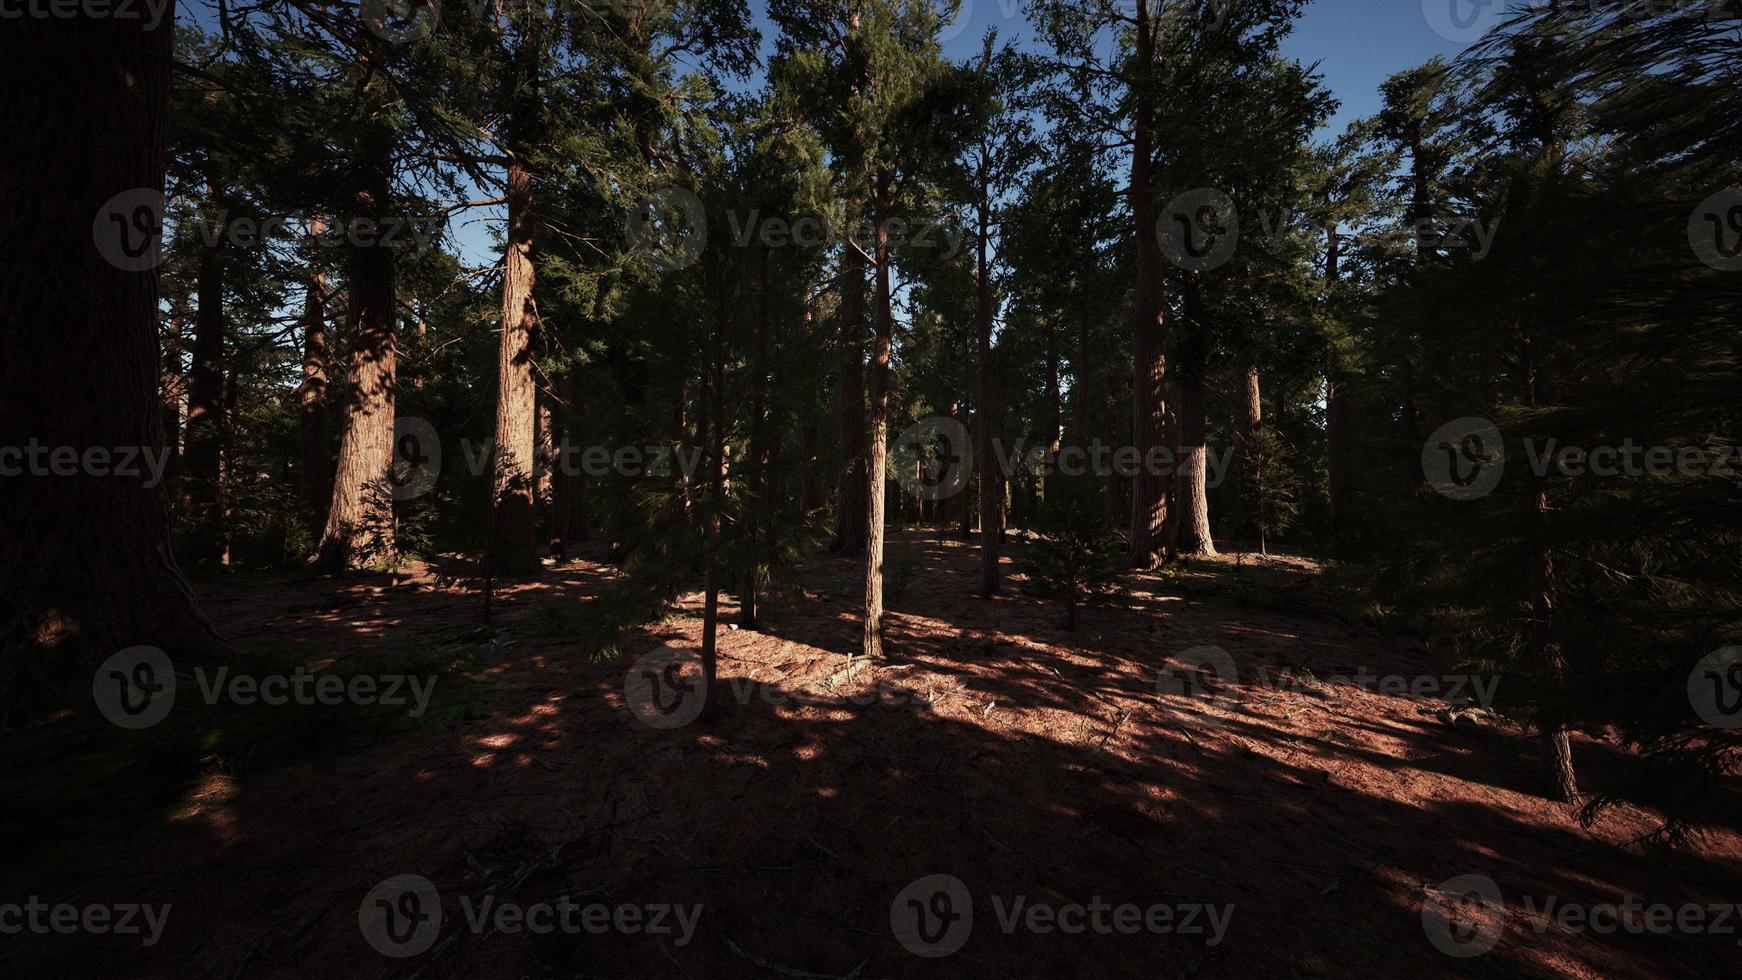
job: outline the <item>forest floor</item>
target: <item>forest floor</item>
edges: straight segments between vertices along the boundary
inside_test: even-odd
[[[119,937],[0,935],[0,975],[218,977],[1283,977],[1418,976],[1724,977],[1742,975],[1736,920],[1699,935],[1593,931],[1561,913],[1626,899],[1678,908],[1742,901],[1742,836],[1714,830],[1691,855],[1630,844],[1654,825],[1649,810],[1623,805],[1586,830],[1535,792],[1534,745],[1504,720],[1465,731],[1435,719],[1442,702],[1346,677],[1440,678],[1454,672],[1421,643],[1337,614],[1310,562],[1223,559],[1136,580],[1129,608],[1093,608],[1067,633],[1055,605],[1020,595],[976,599],[977,550],[930,533],[897,532],[891,545],[911,555],[912,578],[891,605],[884,662],[845,667],[859,644],[861,572],[851,560],[819,559],[802,568],[803,597],[776,602],[760,629],[720,629],[720,673],[728,692],[715,719],[666,730],[642,723],[625,698],[628,663],[658,645],[699,642],[699,595],[684,596],[683,612],[625,638],[620,659],[584,658],[572,639],[575,610],[614,576],[611,567],[580,558],[500,589],[494,626],[482,627],[478,592],[428,566],[348,579],[246,574],[195,586],[223,634],[272,661],[355,674],[426,673],[437,679],[433,703],[417,719],[292,706],[266,710],[270,724],[224,714],[135,734],[118,755],[113,732],[69,716],[23,731],[0,767],[0,821],[11,853],[0,872],[0,901],[171,904],[157,944]],[[381,955],[360,928],[374,886],[403,873],[426,877],[443,898],[434,947],[406,959]],[[972,922],[944,935],[954,955],[917,957],[895,935],[919,878],[959,878]],[[495,904],[629,907],[612,930],[513,935],[515,919],[469,924],[488,895]],[[1227,650],[1240,678],[1202,695],[1157,692],[1159,674],[1202,645]],[[1435,936],[1436,886],[1467,874],[1492,879],[1501,901]],[[1586,785],[1602,785],[1627,761],[1612,748],[1581,737],[1574,752]],[[915,909],[962,915],[962,898],[940,902],[922,885]],[[1485,956],[1452,957],[1441,945],[1492,938]],[[51,743],[71,763],[51,775],[39,763]],[[687,925],[656,907],[701,907]]]

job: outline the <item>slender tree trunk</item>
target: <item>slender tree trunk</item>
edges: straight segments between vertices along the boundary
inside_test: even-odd
[[[974,516],[973,511],[973,503],[977,498],[973,485],[976,472],[966,472],[963,489],[954,495],[959,511],[959,525],[958,538],[963,541],[970,541],[972,537]],[[963,428],[963,432],[972,432],[974,420],[971,416],[965,395],[954,402],[954,416]],[[976,459],[974,471],[984,469],[984,462]]]
[[[1211,534],[1207,488],[1207,381],[1208,339],[1199,317],[1197,285],[1188,277],[1184,294],[1187,335],[1181,349],[1181,392],[1178,415],[1181,454],[1180,467],[1180,495],[1178,499],[1177,548],[1179,554],[1188,557],[1210,557],[1216,554]]]
[[[1257,459],[1252,447],[1252,435],[1262,422],[1262,409],[1260,375],[1256,366],[1248,362],[1241,371],[1241,387],[1236,425],[1236,448],[1243,458],[1245,474],[1255,490],[1254,499],[1257,503],[1253,517],[1259,539],[1259,551],[1261,555],[1267,554],[1264,476],[1261,462]]]
[[[720,515],[724,495],[725,429],[723,390],[723,371],[725,323],[716,323],[713,357],[707,376],[704,403],[707,418],[706,441],[709,464],[703,623],[701,647],[702,683],[704,698],[704,717],[712,717],[716,709],[717,641],[719,615],[721,526]],[[727,315],[722,304],[721,320]]]
[[[768,506],[768,485],[769,469],[766,392],[768,387],[769,250],[766,246],[761,250],[758,274],[758,305],[752,366],[752,410],[749,454],[752,471],[749,476],[753,495],[745,525],[751,562],[742,591],[740,625],[748,629],[756,625],[757,583],[764,561],[760,548],[761,515]]]
[[[12,20],[0,32],[0,82],[13,97],[0,101],[0,124],[21,140],[0,177],[0,252],[11,269],[0,285],[0,446],[68,447],[82,458],[87,450],[148,452],[164,460],[165,435],[156,397],[160,369],[157,325],[160,280],[151,258],[162,214],[148,202],[164,185],[173,16],[149,31],[144,19]],[[90,698],[94,666],[118,651],[136,645],[155,645],[183,665],[227,658],[228,650],[203,617],[172,555],[168,490],[138,462],[140,477],[24,475],[0,480],[0,721],[31,718],[57,705]]]
[[[493,489],[494,497],[492,560],[497,570],[522,574],[537,568],[533,473],[536,389],[533,377],[532,337],[536,319],[533,296],[536,274],[533,258],[532,176],[521,156],[510,156],[507,168],[507,218],[494,445]]]
[[[1003,530],[1002,484],[993,447],[997,415],[993,408],[996,398],[991,340],[991,290],[987,262],[990,209],[988,189],[982,180],[977,205],[976,302],[976,356],[977,402],[980,408],[977,435],[977,453],[980,465],[981,567],[979,590],[982,595],[993,596],[1001,592],[1000,558]]]
[[[1167,325],[1162,276],[1162,256],[1157,235],[1157,216],[1152,187],[1152,162],[1155,101],[1150,75],[1155,55],[1149,3],[1135,5],[1135,63],[1133,145],[1129,191],[1136,237],[1135,340],[1132,437],[1140,458],[1147,460],[1151,448],[1162,444],[1165,421],[1165,401]],[[1132,483],[1130,558],[1135,568],[1153,568],[1165,557],[1163,531],[1167,516],[1168,478],[1141,464]]]
[[[326,507],[330,501],[332,478],[325,406],[328,385],[329,359],[325,303],[327,279],[322,262],[321,246],[317,244],[310,251],[302,318],[303,350],[301,382],[297,393],[300,449],[299,482],[299,507],[304,527],[312,534],[319,534],[323,527]],[[310,222],[310,237],[318,241],[324,230],[324,223],[318,218]]]
[[[389,478],[393,456],[396,393],[395,264],[391,249],[379,243],[350,246],[348,332],[351,338],[344,394],[344,421],[334,478],[333,496],[316,560],[319,567],[331,570],[386,564],[396,560],[393,490]],[[381,221],[391,203],[392,135],[383,129],[372,134],[359,168],[353,200],[354,218]]]
[[[1557,700],[1564,696],[1567,671],[1566,655],[1556,625],[1557,587],[1554,558],[1546,542],[1538,545],[1531,561],[1531,618],[1529,640],[1533,655],[1543,667],[1548,680],[1547,689],[1540,699],[1537,722],[1540,735],[1539,780],[1543,794],[1552,799],[1575,804],[1581,801],[1569,738]],[[1522,340],[1519,361],[1524,373],[1526,405],[1535,410],[1546,395],[1547,384],[1528,335]],[[1543,542],[1552,511],[1547,474],[1532,476],[1531,513],[1539,529],[1538,540]]]
[[[220,497],[220,459],[225,438],[224,410],[225,256],[224,190],[215,180],[208,181],[206,225],[198,249],[195,326],[189,377],[189,406],[183,471],[185,510],[191,531],[187,544],[196,561],[219,558],[223,530]]]
[[[866,554],[865,575],[866,593],[863,650],[865,657],[875,660],[882,658],[884,517],[887,440],[888,382],[892,335],[892,317],[890,287],[890,258],[888,232],[890,174],[879,172],[875,192],[875,259],[877,276],[874,344],[869,373],[869,432]]]

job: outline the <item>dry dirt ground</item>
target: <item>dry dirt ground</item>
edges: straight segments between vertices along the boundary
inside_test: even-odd
[[[1414,678],[1448,674],[1420,643],[1323,615],[1305,563],[1211,564],[1192,574],[1138,578],[1129,609],[1093,609],[1067,634],[1055,607],[1028,597],[972,598],[978,554],[965,544],[904,531],[914,574],[889,617],[886,661],[844,670],[859,639],[857,567],[822,559],[802,570],[803,598],[778,603],[761,630],[721,630],[719,670],[729,692],[713,720],[665,730],[641,722],[624,697],[630,661],[661,644],[696,644],[698,595],[684,596],[684,613],[624,638],[620,657],[587,658],[572,639],[575,613],[613,577],[609,566],[578,559],[502,590],[493,627],[481,627],[478,593],[424,566],[390,578],[244,577],[199,585],[203,606],[239,648],[346,673],[439,672],[435,703],[418,719],[276,708],[270,731],[225,712],[129,737],[120,756],[103,724],[68,716],[16,734],[2,772],[9,857],[0,873],[0,901],[171,904],[161,940],[0,934],[0,975],[216,977],[999,977],[1742,976],[1742,932],[1656,935],[1571,928],[1542,908],[1639,901],[1677,907],[1742,901],[1742,837],[1713,830],[1695,854],[1665,854],[1629,844],[1653,825],[1648,811],[1622,806],[1588,831],[1533,793],[1534,751],[1504,723],[1465,733],[1435,720],[1436,701],[1333,679],[1365,672]],[[564,898],[583,907],[701,906],[692,933],[613,930],[533,934],[467,924],[483,900],[532,908]],[[364,936],[371,889],[400,874],[425,877],[442,897],[429,950],[403,959],[384,956]],[[953,955],[917,957],[894,934],[918,909],[961,915],[964,905],[903,890],[932,874],[959,878],[973,914]],[[1492,879],[1502,904],[1456,914],[1442,942],[1494,942],[1485,956],[1452,957],[1434,943],[1437,885],[1466,874]],[[1017,900],[1031,906],[1129,906],[1146,911],[1136,932],[1063,933],[1046,918],[1003,921]],[[1196,693],[1158,694],[1158,677],[1191,649],[1213,645],[1231,655],[1240,679]],[[1584,739],[1574,749],[1587,784],[1599,784],[1626,760]],[[1230,917],[1217,937],[1200,903]]]

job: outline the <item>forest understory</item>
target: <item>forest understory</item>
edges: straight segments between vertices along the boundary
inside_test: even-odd
[[[276,661],[345,674],[416,666],[437,678],[431,703],[419,719],[255,709],[160,726],[120,757],[98,721],[67,714],[27,728],[3,775],[7,840],[33,840],[0,871],[0,888],[102,901],[147,891],[173,909],[156,945],[87,936],[30,937],[0,948],[0,972],[10,976],[837,977],[1195,976],[1200,977],[1426,976],[1715,977],[1734,975],[1734,937],[1566,933],[1529,896],[1595,905],[1628,894],[1702,906],[1733,899],[1742,835],[1713,830],[1696,855],[1632,844],[1659,822],[1650,809],[1622,804],[1585,829],[1536,791],[1528,731],[1500,716],[1466,728],[1436,718],[1446,699],[1390,693],[1351,677],[1451,675],[1420,639],[1336,613],[1334,578],[1306,560],[1235,555],[1133,580],[1127,605],[1087,611],[1073,634],[1060,630],[1058,606],[1022,596],[973,598],[976,548],[931,529],[891,532],[891,548],[911,556],[911,580],[892,603],[881,662],[859,658],[853,560],[807,560],[758,628],[721,631],[718,678],[728,695],[715,718],[665,731],[640,722],[625,702],[626,667],[649,648],[698,642],[701,593],[680,596],[675,614],[625,637],[618,657],[589,657],[575,644],[573,614],[618,575],[597,547],[530,580],[497,583],[492,625],[482,625],[479,581],[438,561],[375,577],[244,574],[194,584],[216,627]],[[534,905],[566,896],[587,904],[701,907],[689,933],[511,935],[466,927],[486,899]],[[379,881],[404,873],[424,875],[442,893],[443,925],[431,953],[399,962],[375,955],[358,928],[358,905]],[[1031,903],[1198,904],[1228,911],[1166,933],[1075,935],[1002,927],[1018,896]],[[891,903],[908,883],[935,873],[957,876],[974,896],[973,932],[955,956],[914,958],[891,935]],[[1506,895],[1497,944],[1477,961],[1441,957],[1424,937],[1424,904],[1438,883],[1479,872]],[[1175,653],[1204,645],[1232,650],[1239,680],[1166,694],[1157,681]],[[1625,761],[1610,744],[1574,737],[1579,772],[1599,791]],[[68,767],[45,778],[29,743],[59,744]]]

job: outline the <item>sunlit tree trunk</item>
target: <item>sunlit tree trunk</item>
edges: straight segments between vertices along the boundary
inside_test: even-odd
[[[1184,557],[1210,557],[1216,554],[1211,532],[1207,491],[1207,380],[1208,340],[1201,322],[1196,285],[1188,278],[1184,294],[1185,299],[1184,318],[1187,330],[1180,357],[1180,402],[1178,408],[1180,459],[1180,494],[1177,504],[1177,552]]]
[[[352,244],[349,248],[349,307],[346,326],[351,339],[344,390],[344,419],[334,478],[333,495],[316,562],[325,569],[360,568],[390,563],[396,559],[393,495],[389,477],[392,464],[396,397],[395,264],[392,252],[385,244]],[[392,134],[383,128],[369,134],[357,172],[351,210],[356,218],[379,221],[391,204]]]
[[[498,362],[498,384],[494,435],[491,563],[496,570],[522,574],[538,568],[533,473],[536,419],[536,391],[533,374],[533,337],[536,315],[533,299],[536,275],[532,253],[534,234],[532,175],[518,145],[508,155],[506,181],[507,224]],[[522,40],[519,58],[521,84],[533,89],[537,54],[534,40]],[[523,117],[533,110],[521,109],[513,125],[522,134],[530,124]]]
[[[887,222],[890,214],[890,174],[879,173],[874,198],[876,287],[875,334],[869,373],[869,424],[867,518],[863,652],[867,658],[882,658],[884,516],[887,442],[888,382],[893,328],[890,289],[890,254]]]
[[[993,447],[998,414],[993,409],[996,399],[991,341],[991,291],[988,265],[988,237],[990,230],[990,203],[987,188],[983,179],[978,189],[977,215],[976,296],[976,366],[978,418],[976,446],[980,476],[981,554],[980,593],[989,597],[1002,591],[999,565],[1003,531],[1003,488]],[[880,291],[884,273],[880,269]]]

